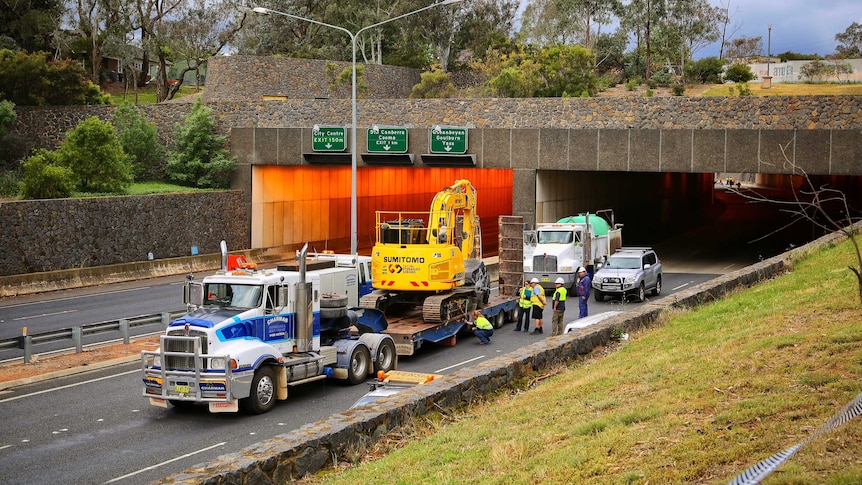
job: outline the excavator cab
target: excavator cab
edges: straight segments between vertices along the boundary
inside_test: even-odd
[[[391,220],[380,224],[379,241],[386,244],[422,244],[426,242],[426,227],[423,219],[413,219]]]

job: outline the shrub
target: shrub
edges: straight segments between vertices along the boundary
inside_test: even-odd
[[[737,83],[735,86],[740,96],[752,96],[752,92],[750,86],[746,83]]]
[[[134,174],[136,180],[162,180],[164,173],[165,149],[159,142],[156,126],[145,119],[134,105],[125,103],[114,113],[113,120],[117,135],[124,152],[130,157]]]
[[[58,150],[60,164],[71,169],[77,182],[76,186],[81,192],[110,193],[123,193],[131,184],[133,180],[132,168],[112,125],[93,116],[85,120],[69,132]]]
[[[205,188],[229,188],[230,178],[237,159],[230,156],[224,146],[225,137],[216,134],[214,130],[211,109],[207,107],[198,99],[184,122],[177,125],[175,136],[176,150],[169,153],[166,173],[171,180],[181,185]]]
[[[23,163],[23,176],[19,185],[21,196],[27,199],[41,199],[69,197],[73,193],[76,183],[72,169],[61,165],[59,153],[40,149]]]
[[[685,94],[685,85],[681,84],[673,84],[672,89],[674,96],[681,96]]]
[[[435,98],[448,98],[455,97],[458,91],[452,82],[450,74],[441,70],[434,70],[421,73],[421,81],[412,88],[410,98],[418,98],[422,99]]]
[[[726,70],[724,77],[727,80],[737,83],[744,83],[752,80],[756,77],[748,65],[735,63]]]
[[[706,83],[721,83],[721,76],[725,62],[717,57],[708,57],[686,64],[685,69],[687,78],[695,82]]]
[[[107,104],[110,98],[88,79],[87,74],[79,63],[70,60],[58,61],[51,59],[50,54],[43,52],[29,54],[23,51],[14,51],[2,49],[0,53],[0,95],[18,105],[60,105]]]
[[[0,196],[9,197],[16,196],[20,190],[20,174],[16,171],[7,170],[9,171],[0,171]]]
[[[668,69],[663,68],[651,75],[650,81],[655,83],[655,85],[662,86],[670,86],[672,79],[672,75]]]

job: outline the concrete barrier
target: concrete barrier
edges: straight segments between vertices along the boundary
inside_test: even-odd
[[[648,303],[587,328],[547,339],[403,392],[379,401],[373,408],[356,408],[345,411],[287,433],[161,479],[158,484],[192,484],[205,483],[209,485],[243,483],[266,484],[284,483],[315,472],[326,466],[376,442],[380,437],[413,419],[439,408],[469,402],[509,384],[513,381],[589,353],[598,346],[608,345],[616,331],[632,332],[654,326],[664,312],[677,308],[690,308],[717,300],[732,292],[778,276],[789,270],[794,260],[845,239],[841,233],[833,233],[806,245],[775,257]]]

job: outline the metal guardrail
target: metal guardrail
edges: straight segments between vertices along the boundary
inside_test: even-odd
[[[44,344],[72,340],[77,354],[83,351],[83,338],[104,333],[120,331],[124,344],[130,343],[130,329],[160,324],[162,328],[166,328],[171,321],[185,314],[185,309],[176,311],[145,315],[110,321],[88,324],[74,327],[4,339],[0,339],[0,350],[24,349],[24,363],[30,363],[34,345]]]

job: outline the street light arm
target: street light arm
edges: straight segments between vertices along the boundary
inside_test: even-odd
[[[308,18],[302,17],[287,13],[269,9],[264,7],[255,7],[251,9],[255,13],[263,15],[272,15],[272,14],[284,16],[297,20],[319,25],[335,29],[345,33],[352,39],[354,38],[354,34],[349,30],[345,28]]]

